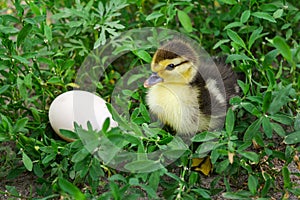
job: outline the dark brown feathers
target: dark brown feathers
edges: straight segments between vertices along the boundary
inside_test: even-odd
[[[217,67],[220,72],[223,82],[225,88],[226,96],[227,103],[229,104],[229,101],[232,97],[240,95],[240,89],[237,83],[238,78],[240,79],[243,78],[241,74],[239,77],[238,76],[238,74],[233,71],[230,65],[229,65],[225,63],[226,57],[217,57],[213,59]]]
[[[198,72],[190,84],[193,87],[197,87],[200,92],[198,98],[199,108],[202,112],[208,116],[212,114],[216,116],[220,116],[220,117],[225,115],[224,111],[228,109],[230,98],[240,95],[240,91],[237,82],[237,75],[233,71],[231,67],[225,63],[226,58],[224,57],[220,58],[220,57],[213,58],[214,63],[202,63],[200,67],[204,67],[208,69],[214,67],[205,66],[203,65],[212,64],[216,64],[218,72],[220,76],[217,76],[216,71],[212,72],[202,73]],[[219,95],[222,95],[226,101],[224,103],[220,102],[215,98],[212,95],[213,92],[207,86],[207,82],[210,80],[216,80],[215,88],[219,90]],[[220,79],[222,80],[217,80]],[[213,109],[213,114],[212,112]]]
[[[190,61],[195,64],[196,64],[197,59],[197,55],[190,46],[186,43],[182,41],[178,40],[173,40],[173,41],[166,44],[160,47],[157,51],[155,55],[155,60],[154,58],[155,63],[158,63],[163,60],[169,59],[173,59],[179,57],[179,56],[184,58]]]

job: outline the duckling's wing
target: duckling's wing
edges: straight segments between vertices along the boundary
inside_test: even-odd
[[[225,62],[226,58],[227,57],[216,57],[213,59],[220,73],[223,80],[223,83],[225,88],[227,105],[229,105],[229,99],[235,96],[239,96],[241,91],[237,83],[237,80],[244,77],[242,77],[241,73],[240,76],[235,72],[233,70],[231,66]]]
[[[190,84],[191,86],[199,91],[198,102],[200,111],[204,114],[208,116],[212,115],[211,114],[211,102],[210,93],[207,87],[206,88],[206,83],[204,79],[201,74],[201,73],[198,72],[191,83]]]
[[[217,57],[213,59],[214,63],[210,59],[203,60],[199,68],[199,72],[198,72],[190,83],[191,86],[199,91],[198,102],[200,111],[208,118],[210,118],[211,122],[210,130],[221,128],[223,125],[223,120],[226,114],[227,109],[229,105],[229,101],[231,97],[236,96],[240,94],[239,88],[237,84],[237,74],[233,71],[231,67],[225,63],[226,58]]]

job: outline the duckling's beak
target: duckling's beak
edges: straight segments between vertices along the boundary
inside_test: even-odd
[[[163,82],[163,80],[160,76],[159,77],[157,73],[152,73],[150,77],[144,82],[144,87],[147,88],[148,88],[158,83]]]

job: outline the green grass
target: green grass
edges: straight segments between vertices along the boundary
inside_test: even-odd
[[[300,196],[299,182],[292,182],[291,175],[299,179],[300,123],[300,26],[300,5],[298,1],[234,0],[202,1],[168,1],[156,0],[135,2],[130,0],[107,1],[17,1],[12,2],[0,1],[1,14],[0,21],[0,179],[7,180],[17,179],[20,174],[28,172],[34,175],[39,186],[34,198],[58,198],[62,196],[67,199],[137,199],[145,196],[150,199],[213,199],[213,196],[222,194],[226,199],[248,199],[255,198],[268,199],[278,193],[281,199]],[[195,151],[187,150],[174,164],[149,173],[133,173],[139,170],[136,162],[143,162],[144,167],[155,167],[154,163],[144,158],[128,164],[128,172],[121,172],[109,167],[90,154],[80,139],[70,144],[57,137],[49,125],[48,114],[49,107],[54,98],[60,94],[77,87],[75,79],[77,72],[87,55],[95,48],[103,46],[114,36],[128,30],[143,27],[161,27],[177,31],[197,41],[211,55],[228,55],[227,61],[237,71],[246,75],[245,81],[238,81],[243,93],[240,97],[232,98],[223,130],[214,133],[204,132],[194,137],[192,141],[201,143]],[[132,100],[124,103],[130,112],[130,117],[121,116],[110,106],[113,115],[119,122],[119,127],[111,130],[104,129],[98,132],[76,128],[75,134],[88,133],[94,137],[104,135],[113,142],[134,153],[152,152],[168,144],[173,137],[166,129],[158,132],[150,123],[147,109],[144,98],[146,90],[140,85],[138,90],[127,90],[122,92]],[[149,63],[149,55],[153,55],[153,47],[145,47],[142,52],[131,48],[125,59],[116,61],[108,67],[100,81],[93,83],[97,93],[109,102],[116,82],[127,72],[136,66]],[[191,158],[207,154],[208,146],[214,168],[213,179],[208,187],[203,186],[207,178],[191,170]],[[30,200],[31,196],[25,196],[12,185],[6,185],[6,191],[0,189],[0,194],[5,194],[13,198],[21,196]],[[289,166],[298,164],[298,172],[291,171]],[[125,138],[125,133],[135,133]]]

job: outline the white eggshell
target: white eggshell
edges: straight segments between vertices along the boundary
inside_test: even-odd
[[[110,118],[110,127],[116,127],[117,123],[113,120],[111,115],[109,111],[106,106],[106,102],[101,98],[89,92],[85,91],[77,90],[73,90],[64,93],[55,98],[51,104],[49,110],[49,117],[50,123],[54,131],[62,138],[68,141],[73,141],[73,139],[67,138],[61,135],[59,129],[64,129],[74,131],[74,122],[80,125],[87,130],[87,122],[89,121],[94,129],[101,130],[105,119]]]

